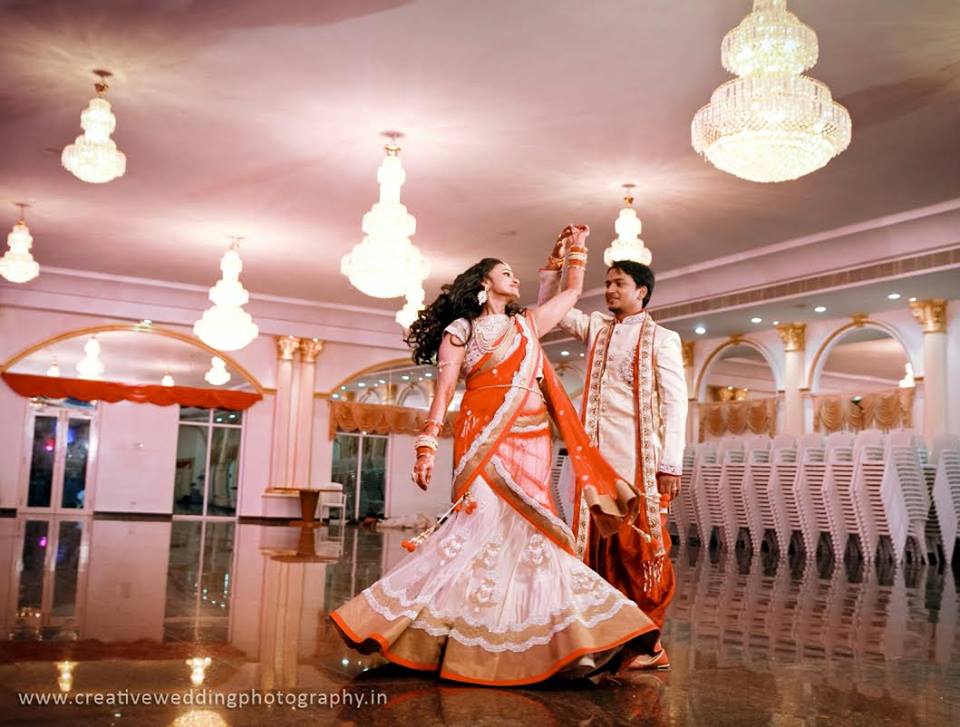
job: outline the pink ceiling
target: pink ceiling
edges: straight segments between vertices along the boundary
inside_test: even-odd
[[[398,301],[376,302],[353,290],[339,274],[339,257],[360,239],[359,220],[374,200],[383,129],[405,131],[403,158],[409,175],[402,198],[419,222],[415,240],[432,261],[431,289],[488,253],[509,259],[531,286],[549,241],[564,222],[582,219],[594,228],[590,286],[600,282],[599,252],[612,239],[620,182],[635,181],[645,237],[660,271],[960,196],[960,31],[952,0],[796,0],[790,7],[819,32],[822,59],[810,74],[828,83],[853,116],[853,146],[825,169],[797,182],[759,186],[720,173],[698,158],[689,145],[689,118],[727,76],[719,65],[719,40],[749,9],[749,1],[431,1],[189,0],[4,2],[0,15],[0,135],[3,145],[0,201],[30,201],[36,255],[40,264],[211,285],[228,235],[244,235],[244,281],[253,292],[397,308]],[[108,185],[84,185],[59,168],[59,149],[79,134],[79,114],[91,95],[92,69],[102,66],[117,74],[109,96],[120,123],[114,138],[128,157],[128,175]],[[14,209],[0,215],[12,224]]]

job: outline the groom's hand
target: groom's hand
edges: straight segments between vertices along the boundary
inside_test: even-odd
[[[681,488],[681,477],[665,473],[658,473],[656,476],[658,491],[661,495],[666,495],[672,500],[679,496]]]

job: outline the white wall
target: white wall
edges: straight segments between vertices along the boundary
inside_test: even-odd
[[[172,513],[172,509],[179,416],[179,406],[164,407],[123,401],[102,406],[99,418],[99,438],[94,499],[94,512]]]
[[[27,413],[27,400],[13,392],[5,383],[0,383],[0,508],[18,508],[19,492],[25,457],[25,437]]]
[[[950,432],[960,435],[960,301],[954,300],[948,303],[947,316],[948,356],[948,383],[949,389],[947,393],[948,401],[948,427]]]
[[[95,520],[90,523],[91,531],[89,566],[82,638],[106,641],[131,641],[139,639],[163,641],[163,624],[165,612],[171,528],[170,521],[141,521]]]

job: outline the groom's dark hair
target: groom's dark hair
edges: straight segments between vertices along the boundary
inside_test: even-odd
[[[634,281],[637,287],[646,286],[647,292],[642,303],[644,308],[646,308],[652,296],[655,283],[655,276],[653,271],[649,266],[630,260],[622,260],[613,262],[609,269],[616,269],[630,276]]]

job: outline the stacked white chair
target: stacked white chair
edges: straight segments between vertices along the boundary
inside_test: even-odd
[[[769,483],[770,473],[770,455],[771,439],[766,436],[755,436],[747,439],[745,443],[745,461],[740,478],[730,477],[730,486],[733,496],[733,505],[734,523],[737,530],[748,529],[752,546],[755,551],[759,551],[764,532],[761,523],[756,489],[761,488],[765,491]]]
[[[822,488],[827,466],[826,459],[826,450],[821,436],[816,434],[802,436],[799,448],[797,474],[792,487],[792,503],[796,508],[807,560],[811,562],[815,557],[820,532],[829,532],[829,524],[826,518],[825,506],[822,500]]]
[[[930,498],[925,485],[922,467],[923,440],[911,430],[901,430],[890,433],[888,442],[886,468],[881,490],[884,505],[891,528],[891,534],[897,562],[903,561],[909,537],[913,539],[922,560],[926,561],[925,546],[925,526],[930,507]]]
[[[769,451],[755,450],[748,453],[747,471],[745,476],[744,485],[749,516],[751,541],[758,548],[768,530],[774,533],[775,543],[778,552],[785,556],[789,543],[789,532],[783,537],[780,528],[780,519],[776,510],[783,499],[773,490],[777,481],[774,475],[774,471],[780,459],[786,456],[793,465],[796,460],[796,442],[793,436],[781,435],[771,440]]]
[[[732,477],[742,476],[744,465],[743,440],[731,437],[720,440],[715,457],[710,460],[705,458],[699,469],[699,473],[706,502],[707,521],[703,526],[708,540],[714,529],[717,529],[719,545],[728,550],[733,550],[737,535],[734,520],[732,494],[728,484]]]
[[[803,532],[800,510],[795,495],[795,485],[798,473],[801,446],[792,436],[782,435],[774,439],[771,454],[771,475],[768,491],[770,507],[779,551],[782,558],[787,556],[793,531]],[[812,446],[815,440],[817,447],[822,447],[822,441],[817,434],[806,438],[807,446]]]
[[[936,469],[933,487],[933,498],[943,546],[944,560],[948,570],[952,562],[957,537],[960,530],[960,438],[955,435],[941,434],[934,437],[930,455],[930,466]]]
[[[829,533],[833,551],[838,560],[842,559],[848,536],[852,534],[859,534],[857,517],[854,507],[851,490],[853,482],[855,465],[855,442],[860,440],[848,432],[836,432],[828,436],[826,447],[826,467],[818,498],[814,498],[816,520],[818,528]],[[878,433],[882,443],[882,434]]]
[[[685,448],[683,456],[683,473],[681,479],[681,492],[679,497],[670,504],[670,517],[675,522],[679,538],[679,542],[685,544],[689,543],[691,527],[697,528],[698,537],[700,533],[695,504],[696,493],[693,485],[697,452],[701,445],[691,444]]]
[[[710,516],[704,481],[704,468],[715,463],[717,459],[717,449],[715,443],[702,443],[696,445],[694,463],[692,474],[690,492],[690,503],[701,544],[709,547],[711,532]]]

